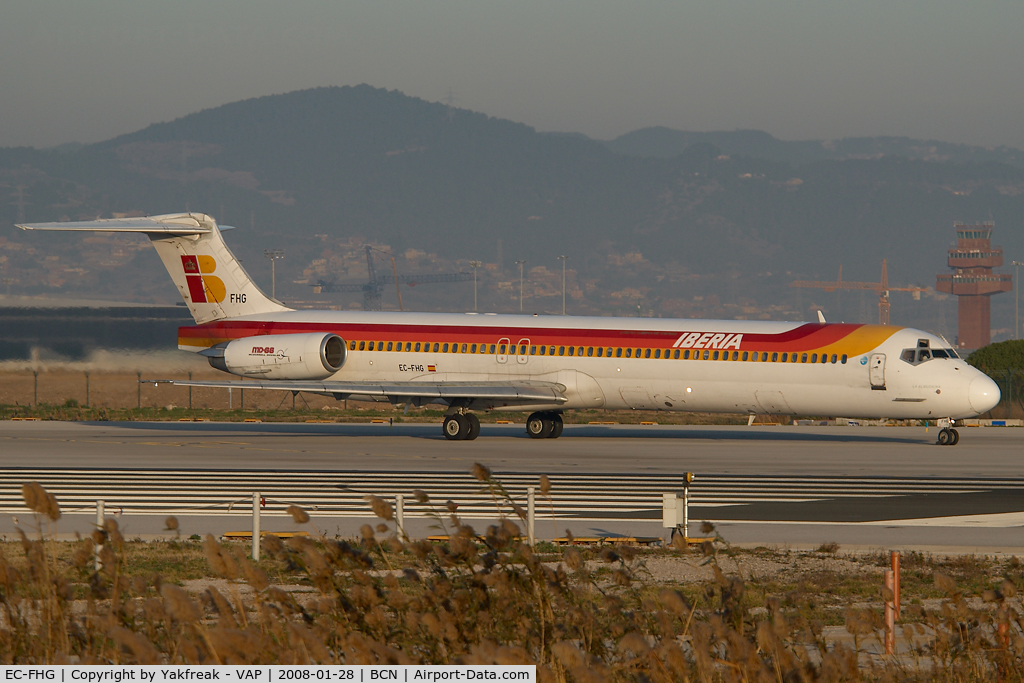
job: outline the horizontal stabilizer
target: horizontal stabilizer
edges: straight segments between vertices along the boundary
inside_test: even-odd
[[[16,226],[24,230],[58,231],[110,232],[179,235],[194,235],[212,232],[212,228],[187,214],[178,214],[170,216],[143,217],[107,219],[79,222],[62,222],[22,224]]]

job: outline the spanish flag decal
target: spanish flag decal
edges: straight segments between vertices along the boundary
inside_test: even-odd
[[[427,368],[428,372],[436,372],[436,366],[432,364],[428,364]]]

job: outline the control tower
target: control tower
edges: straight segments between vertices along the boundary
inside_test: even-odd
[[[1012,274],[994,274],[993,269],[1003,265],[1002,247],[992,247],[990,243],[994,222],[973,225],[954,223],[957,236],[957,246],[948,252],[948,265],[955,271],[951,274],[941,274],[937,276],[936,290],[958,296],[958,348],[974,350],[990,344],[990,296],[1012,290]]]

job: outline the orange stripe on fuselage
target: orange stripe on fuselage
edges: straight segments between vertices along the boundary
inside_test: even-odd
[[[521,328],[352,324],[255,322],[247,321],[222,321],[196,326],[179,328],[179,345],[197,348],[204,348],[235,339],[272,334],[333,333],[348,341],[418,342],[472,344],[492,344],[507,338],[513,345],[527,339],[531,345],[671,349],[685,331],[594,330],[565,328]],[[769,334],[754,332],[730,333],[743,335],[738,346],[730,346],[730,350],[781,352],[812,352],[856,356],[874,349],[902,328],[889,326],[850,324],[822,324],[808,323],[780,333]],[[694,331],[700,321],[681,321]]]

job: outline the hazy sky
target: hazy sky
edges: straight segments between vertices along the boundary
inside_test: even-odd
[[[660,125],[689,130],[762,129],[784,139],[833,138],[855,135],[903,135],[977,144],[1024,146],[1024,3],[1019,0],[716,0],[649,2],[530,0],[312,2],[247,0],[150,2],[134,0],[3,0],[0,10],[0,146],[93,142],[238,99],[318,86],[368,83],[438,102],[451,90],[458,106],[529,124],[540,130],[576,131],[607,139],[643,126]]]

